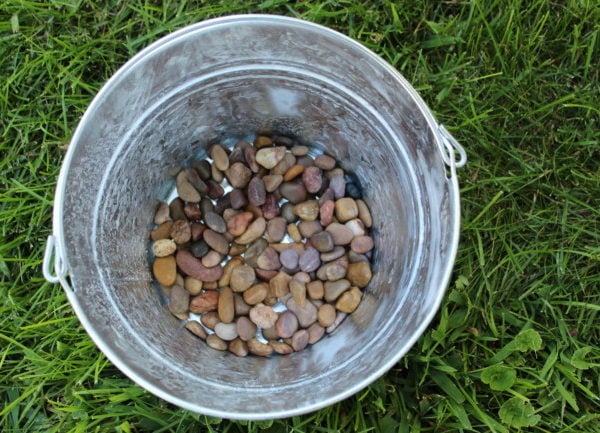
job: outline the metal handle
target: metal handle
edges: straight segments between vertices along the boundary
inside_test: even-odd
[[[74,292],[67,279],[68,270],[64,259],[56,242],[56,238],[52,235],[50,235],[47,240],[43,262],[42,271],[45,279],[51,283],[60,283],[61,285],[68,295],[72,295]]]
[[[467,161],[467,155],[465,150],[458,142],[443,125],[439,124],[438,130],[445,148],[440,149],[444,163],[450,167],[453,176],[455,172],[455,169],[463,167]],[[457,161],[456,154],[460,157]]]

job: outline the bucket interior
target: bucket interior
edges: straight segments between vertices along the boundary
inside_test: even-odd
[[[233,25],[202,25],[175,35],[163,44],[133,59],[100,93],[78,128],[66,174],[62,223],[71,279],[76,291],[76,310],[88,332],[114,363],[137,382],[169,401],[203,413],[239,418],[270,418],[313,410],[348,396],[381,375],[414,343],[434,314],[443,293],[456,242],[453,193],[428,118],[404,82],[361,47],[334,33],[295,20],[245,17]],[[237,358],[232,353],[215,351],[185,329],[182,322],[170,314],[158,289],[151,281],[148,235],[158,201],[166,200],[174,185],[174,175],[183,167],[207,156],[208,145],[256,133],[283,133],[336,158],[344,169],[356,173],[374,220],[372,231],[376,247],[372,260],[373,277],[357,310],[334,332],[303,351],[287,356]]]

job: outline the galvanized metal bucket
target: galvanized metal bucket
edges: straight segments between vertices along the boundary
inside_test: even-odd
[[[465,152],[436,119],[413,88],[398,72],[369,50],[335,31],[296,19],[263,15],[246,15],[221,18],[192,25],[159,40],[135,56],[110,79],[94,99],[75,132],[60,173],[54,205],[53,235],[49,238],[44,265],[46,279],[62,284],[77,315],[94,342],[119,369],[147,390],[172,403],[199,413],[228,418],[259,419],[285,417],[313,411],[352,395],[385,373],[410,349],[436,314],[450,277],[459,237],[459,198],[456,169],[465,163]],[[274,131],[292,136],[332,155],[358,176],[375,221],[373,231],[377,249],[373,259],[374,276],[359,308],[334,333],[308,349],[290,356],[241,358],[211,349],[191,334],[168,312],[151,282],[148,254],[148,235],[156,205],[172,191],[172,176],[183,166],[206,155],[207,144],[257,131]]]

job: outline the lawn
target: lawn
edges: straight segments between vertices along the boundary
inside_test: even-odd
[[[414,432],[600,432],[600,67],[600,8],[594,0],[350,1],[126,1],[52,1],[2,0],[0,14],[0,431],[5,432]],[[412,83],[436,115],[466,148],[470,162],[459,171],[462,199],[462,223],[460,244],[451,283],[437,317],[410,352],[382,378],[352,397],[314,413],[281,420],[257,422],[228,421],[195,414],[162,401],[130,381],[103,356],[80,325],[60,286],[45,282],[40,272],[45,242],[51,230],[51,212],[55,184],[62,159],[79,118],[102,85],[127,59],[158,38],[192,23],[221,15],[252,12],[277,13],[320,23],[352,37],[382,56]]]

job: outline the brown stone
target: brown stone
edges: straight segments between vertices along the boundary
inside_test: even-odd
[[[279,270],[281,266],[278,253],[271,247],[266,247],[263,251],[257,258],[257,266],[262,269],[267,270]]]
[[[208,346],[216,350],[223,351],[227,350],[228,346],[227,342],[224,341],[216,335],[215,334],[211,334],[206,338],[206,342]]]
[[[205,267],[210,268],[219,265],[223,259],[223,255],[213,250],[211,250],[205,255],[201,258],[201,262]]]
[[[218,281],[218,286],[221,287],[229,286],[230,282],[231,274],[234,268],[235,267],[243,264],[243,259],[240,257],[233,257],[223,266],[223,273],[221,277]]]
[[[231,289],[235,292],[243,292],[254,284],[256,277],[254,269],[252,267],[245,265],[240,265],[233,268],[230,279],[230,285]]]
[[[332,302],[336,300],[340,295],[350,288],[350,282],[346,279],[340,279],[335,281],[326,281],[324,284],[324,297],[327,302]]]
[[[239,338],[237,338],[230,342],[229,341],[228,348],[229,352],[230,352],[239,357],[243,357],[247,356],[249,352],[248,348],[247,343]]]
[[[293,277],[289,282],[288,287],[293,299],[294,299],[295,303],[301,307],[304,307],[306,300],[306,287],[304,283]]]
[[[265,147],[258,150],[256,154],[256,162],[263,167],[267,169],[271,169],[274,167],[284,158],[285,154],[286,148],[282,146],[278,146],[276,147]]]
[[[252,176],[252,172],[244,163],[236,162],[229,167],[225,172],[225,174],[230,184],[234,188],[245,188],[248,184]]]
[[[174,222],[172,221],[166,221],[150,232],[150,236],[152,240],[157,241],[155,240],[166,239],[170,237],[170,235],[171,229]]]
[[[266,228],[266,222],[265,218],[260,217],[255,220],[250,224],[245,232],[236,239],[237,243],[244,245],[248,244],[260,237],[264,232]]]
[[[332,304],[325,303],[319,307],[317,316],[318,318],[318,323],[323,327],[327,327],[331,326],[334,322],[337,314],[336,309]]]
[[[289,283],[292,277],[286,273],[281,271],[272,278],[269,282],[270,295],[276,298],[281,298],[289,293]]]
[[[333,239],[335,245],[346,245],[350,244],[354,236],[351,230],[342,224],[335,222],[333,222],[327,226],[325,230],[330,233]]]
[[[209,268],[205,267],[200,260],[195,257],[188,250],[179,250],[176,255],[176,265],[187,275],[193,277],[204,282],[216,282],[221,278],[223,271],[221,266],[217,266]]]
[[[368,284],[372,277],[372,272],[369,263],[364,261],[349,264],[347,270],[346,277],[350,282],[352,286],[356,286],[359,288],[364,288]]]
[[[250,305],[255,305],[260,303],[264,301],[267,296],[269,292],[269,285],[263,282],[263,283],[254,284],[249,288],[243,292],[243,298],[246,303]]]
[[[189,304],[190,296],[189,292],[179,285],[174,284],[171,289],[170,298],[168,306],[170,312],[175,315],[183,314],[188,312],[188,308]]]
[[[153,254],[157,257],[163,257],[168,256],[174,254],[177,248],[177,244],[173,240],[169,239],[159,239],[152,244],[152,248]]]
[[[336,308],[340,311],[349,314],[356,310],[362,298],[362,291],[357,287],[352,287],[351,289],[343,293],[337,301],[336,304]]]
[[[225,171],[229,166],[229,157],[227,153],[221,145],[217,144],[211,147],[210,151],[210,155],[213,160],[213,164],[221,171]]]
[[[328,155],[322,154],[316,157],[314,161],[316,166],[323,170],[330,170],[334,168],[336,164],[336,160],[332,157]]]
[[[240,340],[247,341],[255,337],[257,331],[257,327],[248,317],[244,316],[237,317],[236,324],[237,330]]]
[[[206,229],[203,233],[203,238],[207,245],[209,246],[214,250],[224,255],[228,254],[229,247],[229,243],[225,237],[221,234],[214,231],[210,229]]]
[[[243,212],[238,214],[231,217],[227,222],[227,230],[234,236],[240,236],[247,230],[248,226],[254,217],[251,212]]]
[[[206,331],[199,322],[191,320],[185,324],[185,328],[195,335],[204,340],[206,339],[208,335]]]
[[[228,287],[222,287],[219,292],[218,307],[218,311],[219,319],[224,323],[229,323],[233,321],[235,312],[234,308],[234,304],[233,291]]]
[[[343,223],[354,218],[358,217],[358,208],[356,203],[354,199],[350,197],[345,197],[339,199],[335,201],[335,215],[339,222]]]
[[[269,306],[262,304],[258,304],[251,308],[249,313],[249,317],[252,322],[258,327],[263,328],[270,328],[274,326],[277,320],[279,315]]]
[[[197,295],[201,293],[203,286],[203,282],[195,278],[189,276],[185,278],[184,283],[184,288],[192,295]]]
[[[374,243],[372,237],[363,235],[364,236],[357,236],[352,240],[351,245],[351,249],[356,253],[360,254],[364,254],[372,250],[374,246]]]
[[[255,355],[260,356],[268,356],[273,353],[273,349],[271,345],[263,343],[259,340],[255,338],[251,338],[247,343],[249,352]]]
[[[153,265],[153,274],[158,283],[164,286],[171,286],[175,283],[177,274],[177,266],[175,258],[172,256],[167,256],[165,257],[159,257],[154,260]]]
[[[321,169],[315,166],[312,166],[305,169],[302,175],[302,181],[308,193],[314,194],[318,193],[322,186],[323,181],[322,176]]]
[[[324,295],[324,285],[322,281],[318,280],[314,280],[306,284],[307,293],[310,298],[315,300],[322,299]]]
[[[190,312],[198,314],[204,313],[210,311],[216,311],[218,304],[219,292],[211,290],[206,292],[195,297],[191,298],[189,308]]]
[[[220,320],[217,311],[212,310],[214,311],[209,311],[203,314],[202,315],[200,321],[201,319],[202,324],[211,330],[214,330],[216,324],[220,322]]]
[[[181,220],[175,220],[171,228],[170,235],[171,239],[178,244],[184,244],[190,241],[191,237],[191,227],[188,221]]]
[[[288,169],[283,176],[283,180],[287,182],[288,181],[290,181],[294,179],[304,172],[305,168],[304,166],[299,164],[295,164]]]

